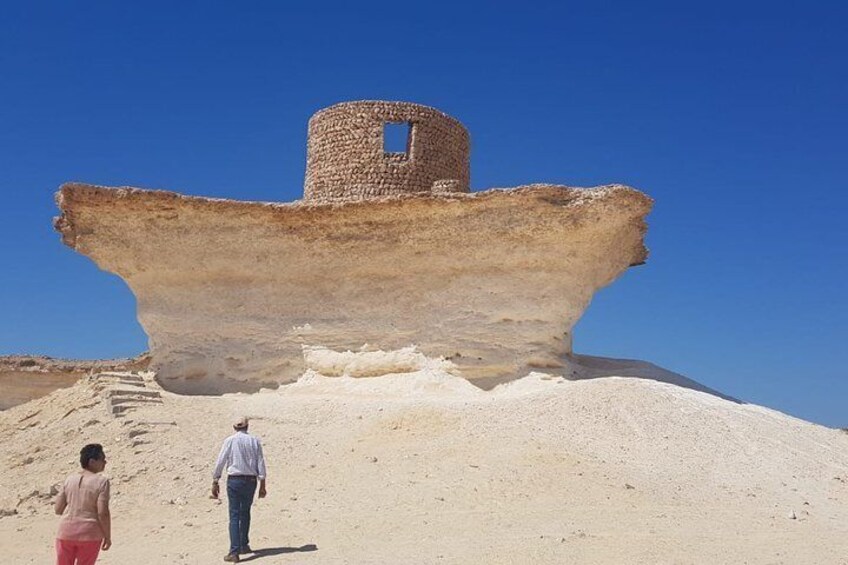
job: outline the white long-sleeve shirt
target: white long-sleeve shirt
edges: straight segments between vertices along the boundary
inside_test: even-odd
[[[221,477],[225,466],[229,475],[251,475],[263,481],[267,475],[261,441],[256,437],[251,435],[244,431],[238,431],[225,440],[220,451],[212,477],[217,481]]]

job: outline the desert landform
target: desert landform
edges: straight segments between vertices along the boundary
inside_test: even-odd
[[[51,563],[56,522],[51,503],[59,481],[76,467],[79,445],[92,440],[105,443],[113,487],[113,547],[100,558],[103,564],[217,563],[226,551],[226,506],[209,498],[209,473],[234,413],[252,417],[252,431],[263,438],[269,469],[269,496],[254,505],[252,534],[257,563],[362,563],[811,564],[844,564],[848,555],[848,433],[806,422],[763,407],[741,403],[666,381],[668,373],[646,363],[584,358],[586,379],[574,380],[537,372],[486,391],[453,374],[450,362],[430,359],[412,350],[381,354],[311,352],[312,367],[295,383],[254,393],[234,393],[217,396],[178,395],[161,389],[151,373],[103,373],[0,413],[5,472],[0,479],[0,535],[7,563]]]
[[[339,104],[315,113],[309,123],[304,199],[290,203],[258,203],[184,196],[173,192],[69,183],[61,187],[56,199],[61,212],[55,223],[64,243],[124,279],[138,300],[138,319],[149,337],[152,369],[165,389],[187,393],[247,392],[292,381],[304,372],[300,347],[318,345],[342,351],[368,345],[388,351],[414,344],[427,356],[451,358],[466,377],[486,388],[537,368],[557,369],[571,349],[571,330],[595,293],[630,266],[644,263],[648,254],[643,242],[651,198],[623,184],[584,189],[545,184],[469,192],[470,141],[463,124],[437,110],[408,102],[360,101]],[[408,127],[404,152],[386,152],[383,130],[392,122]]]
[[[0,356],[0,411],[46,395],[60,388],[71,386],[83,377],[109,371],[134,371],[147,370],[149,363],[149,355],[143,354],[135,358],[125,359],[83,361],[79,360],[57,359],[43,356],[25,355],[16,355]]]
[[[69,183],[59,189],[56,226],[64,243],[125,280],[137,299],[139,320],[149,337],[150,354],[128,360],[77,362],[18,356],[0,359],[0,435],[6,472],[0,476],[0,536],[4,561],[17,564],[51,563],[56,522],[51,502],[62,479],[77,467],[78,450],[86,442],[104,443],[112,485],[113,547],[98,562],[116,565],[219,563],[227,547],[227,504],[209,497],[212,464],[235,416],[248,416],[266,448],[269,496],[253,505],[252,553],[242,560],[260,563],[434,564],[848,564],[848,433],[801,420],[724,394],[648,362],[581,355],[572,350],[571,331],[596,291],[648,257],[643,241],[652,199],[635,189],[617,183],[589,189],[543,184],[470,192],[470,137],[460,122],[432,108],[410,103],[367,101],[340,104],[318,112],[310,121],[304,199],[289,204],[244,202],[184,196],[173,192]],[[406,151],[385,151],[383,130],[389,123],[407,126]]]

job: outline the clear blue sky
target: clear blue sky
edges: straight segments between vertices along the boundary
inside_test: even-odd
[[[622,181],[656,198],[648,237],[651,259],[599,293],[576,329],[575,348],[582,353],[649,360],[732,395],[831,426],[848,426],[846,275],[848,271],[848,56],[845,3],[648,2],[516,3],[511,6],[455,2],[313,3],[311,7],[291,8],[284,2],[18,2],[0,3],[0,184],[4,213],[0,228],[0,353],[34,353],[78,358],[134,355],[146,348],[146,338],[135,318],[135,300],[123,282],[62,245],[52,229],[53,191],[65,181],[171,189],[190,194],[239,199],[288,201],[300,197],[304,172],[306,123],[312,112],[335,102],[354,99],[406,99],[435,106],[465,122],[472,135],[472,188],[479,189],[542,181],[584,186]]]

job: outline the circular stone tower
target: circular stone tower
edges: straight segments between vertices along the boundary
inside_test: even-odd
[[[459,121],[431,107],[406,102],[358,101],[337,104],[317,112],[309,121],[304,201],[358,200],[400,194],[427,192],[469,192],[469,166],[470,140],[468,132]]]

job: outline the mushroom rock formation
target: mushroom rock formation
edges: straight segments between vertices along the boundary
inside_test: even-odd
[[[469,137],[461,123],[434,109],[407,102],[346,102],[321,111],[310,119],[305,199],[285,204],[235,201],[185,196],[165,191],[64,184],[56,196],[62,214],[55,222],[65,244],[93,259],[99,267],[123,277],[138,299],[138,318],[150,338],[151,368],[164,388],[177,392],[207,394],[254,390],[295,380],[304,370],[303,346],[320,346],[335,350],[370,348],[390,350],[416,345],[424,355],[452,359],[460,375],[484,387],[538,368],[555,370],[571,352],[571,330],[596,290],[612,282],[627,267],[644,263],[647,253],[643,240],[652,199],[627,186],[611,185],[587,189],[541,184],[468,193]],[[406,151],[390,152],[384,148],[384,128],[397,122],[407,129]]]

